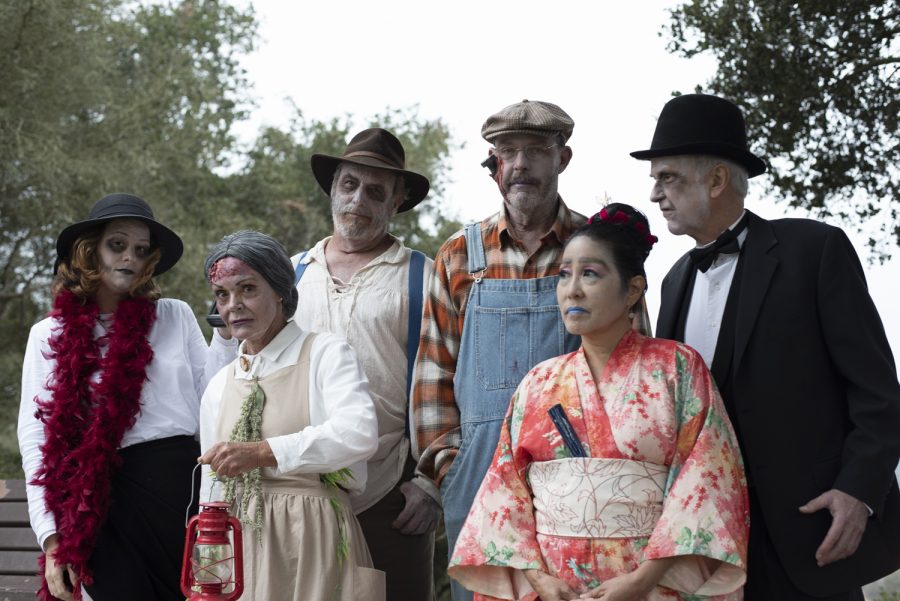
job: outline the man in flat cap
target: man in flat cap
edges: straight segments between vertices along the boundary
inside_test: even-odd
[[[450,553],[496,447],[502,422],[514,390],[527,372],[540,361],[577,349],[579,340],[565,333],[556,301],[556,284],[563,243],[572,231],[585,222],[584,217],[568,209],[557,192],[558,178],[570,162],[573,152],[566,144],[575,126],[571,118],[555,104],[524,100],[489,117],[482,127],[482,137],[492,145],[486,163],[499,188],[503,202],[501,211],[456,233],[439,250],[425,308],[413,396],[413,407],[419,471],[440,486]],[[451,585],[454,601],[473,598],[454,581]]]
[[[698,246],[676,262],[664,280],[656,335],[683,341],[696,348],[709,364],[741,443],[749,482],[751,518],[746,601],[863,600],[860,586],[900,568],[900,497],[894,472],[900,453],[900,393],[894,361],[879,315],[868,293],[859,259],[843,230],[808,219],[763,219],[744,209],[748,178],[763,174],[767,165],[749,151],[743,117],[738,106],[716,96],[692,94],[672,98],[661,111],[650,149],[631,153],[633,157],[650,161],[651,201],[659,205],[672,234],[692,236]]]
[[[387,599],[432,600],[434,531],[440,519],[439,493],[431,481],[414,475],[415,464],[410,453],[408,415],[410,375],[418,344],[425,287],[433,271],[433,263],[421,253],[408,248],[388,231],[390,221],[397,213],[413,209],[428,194],[429,182],[426,177],[405,168],[405,153],[400,141],[387,130],[371,127],[354,136],[341,156],[312,155],[311,167],[322,190],[331,196],[333,234],[292,259],[298,275],[299,309],[293,317],[301,327],[310,331],[335,333],[345,337],[357,352],[367,377],[378,420],[379,442],[376,454],[367,461],[367,481],[363,494],[350,498],[368,543],[375,568],[386,572]]]

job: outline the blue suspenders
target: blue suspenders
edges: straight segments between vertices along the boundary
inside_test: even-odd
[[[308,253],[308,251],[305,251],[300,254],[297,264],[295,268],[295,281],[294,286],[296,287],[303,275],[307,267],[308,263],[303,263],[303,260]]]
[[[412,375],[419,343],[423,306],[423,275],[425,256],[422,252],[413,249],[411,252],[408,276],[408,294],[409,300],[407,354],[407,403],[411,397],[412,381]],[[295,286],[298,284],[304,273],[308,264],[302,261],[309,251],[304,251],[300,256],[295,269]],[[407,412],[405,432],[409,438],[409,413]]]
[[[408,294],[409,300],[408,323],[407,358],[407,400],[411,399],[412,379],[413,371],[419,343],[423,309],[423,275],[425,255],[419,251],[413,250],[411,253],[408,278]],[[409,433],[408,412],[407,413],[407,434]]]
[[[467,248],[468,262],[468,271],[471,275],[486,270],[486,260],[481,233],[481,222],[474,222],[465,226],[465,234]]]

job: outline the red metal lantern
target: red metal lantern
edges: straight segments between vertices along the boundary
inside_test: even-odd
[[[221,502],[200,503],[200,513],[190,519],[187,528],[181,575],[181,589],[190,601],[232,601],[238,599],[243,591],[243,567],[241,526],[239,520],[228,514],[229,504]],[[229,526],[233,532],[234,548],[228,536]],[[233,585],[229,592],[224,592]]]

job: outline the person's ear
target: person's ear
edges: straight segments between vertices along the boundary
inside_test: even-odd
[[[628,307],[632,308],[636,305],[647,289],[647,282],[645,276],[637,275],[631,278],[628,282],[626,299]]]
[[[560,164],[559,168],[558,173],[562,173],[567,167],[573,155],[572,150],[569,146],[563,146],[560,152]]]
[[[718,163],[710,171],[707,179],[709,188],[709,194],[711,198],[718,198],[730,185],[731,174],[729,169],[724,163]]]

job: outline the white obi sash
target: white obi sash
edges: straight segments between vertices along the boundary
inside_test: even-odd
[[[663,494],[668,476],[668,467],[647,462],[618,459],[590,458],[568,458],[534,463],[528,469],[528,480],[532,489],[536,531],[541,534],[582,538],[629,538],[647,536],[651,533],[662,513]]]

